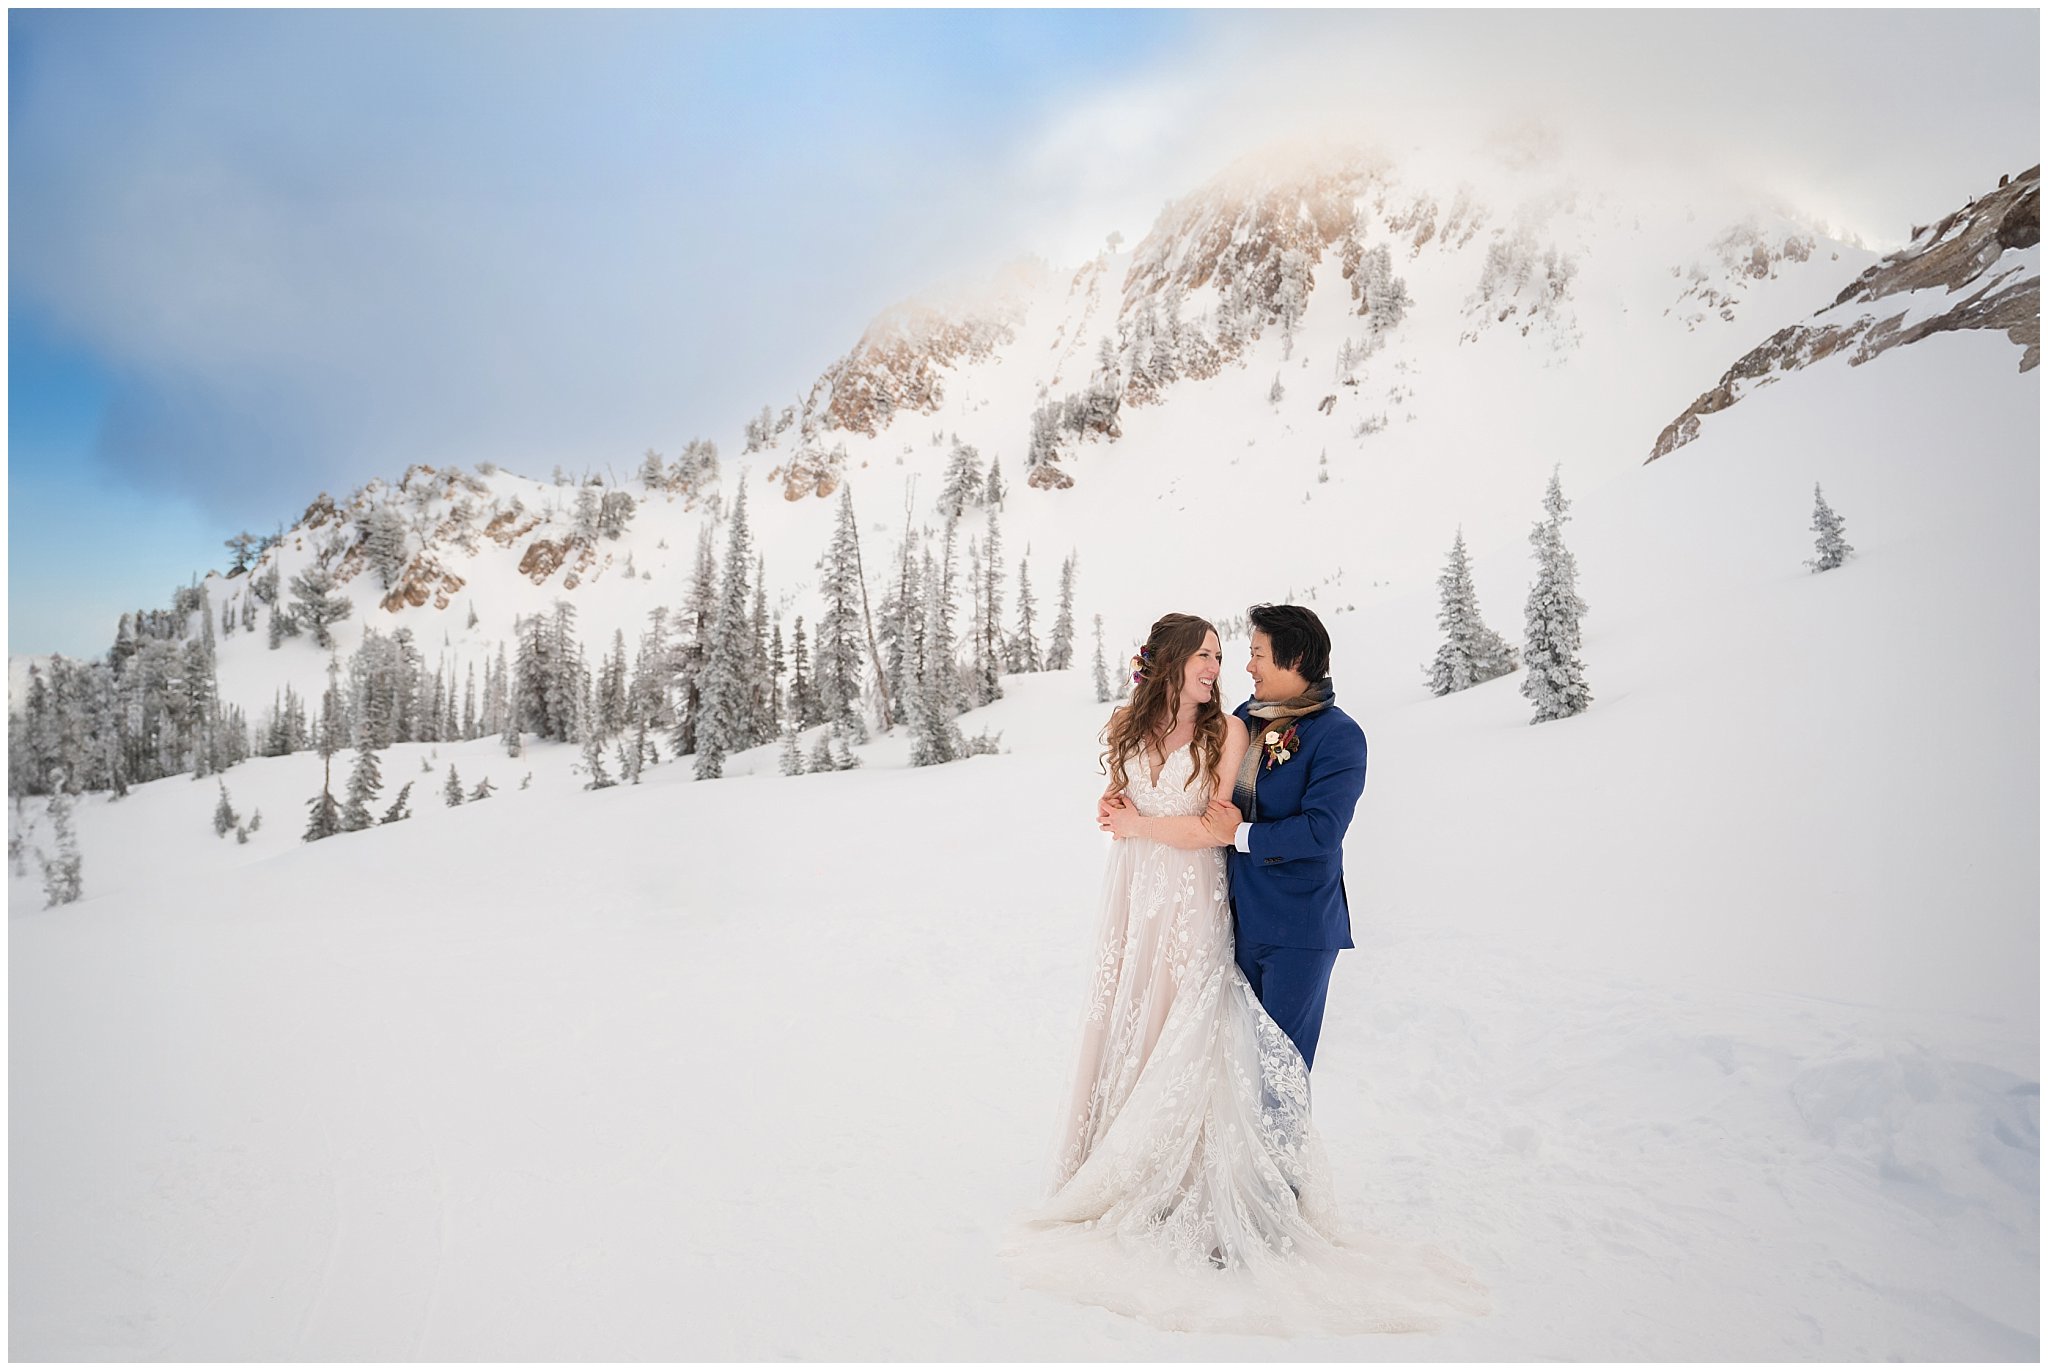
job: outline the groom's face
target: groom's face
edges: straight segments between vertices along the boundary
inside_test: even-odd
[[[1282,701],[1294,698],[1306,692],[1309,683],[1297,671],[1277,665],[1274,661],[1270,637],[1263,631],[1254,629],[1251,635],[1251,650],[1247,670],[1253,681],[1255,698],[1262,701]]]

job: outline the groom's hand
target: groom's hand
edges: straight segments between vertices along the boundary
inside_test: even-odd
[[[1218,846],[1235,847],[1237,827],[1242,821],[1242,814],[1230,801],[1219,799],[1212,801],[1204,815],[1204,829]]]

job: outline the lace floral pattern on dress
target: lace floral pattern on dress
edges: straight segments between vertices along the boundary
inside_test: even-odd
[[[1026,1282],[1175,1328],[1279,1332],[1403,1331],[1434,1327],[1446,1316],[1473,1313],[1484,1305],[1468,1275],[1433,1252],[1340,1236],[1321,1147],[1311,1122],[1308,1073],[1298,1050],[1260,1005],[1235,962],[1225,855],[1221,848],[1177,849],[1147,838],[1115,841],[1103,885],[1103,910],[1077,1068],[1055,1160],[1052,1190],[1009,1245],[1008,1256]],[[1146,816],[1195,816],[1206,810],[1211,785],[1194,786],[1192,750],[1183,746],[1166,758],[1155,783],[1142,761],[1126,787],[1129,801]]]

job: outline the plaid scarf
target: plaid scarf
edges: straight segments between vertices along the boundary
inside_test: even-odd
[[[1335,696],[1331,678],[1326,676],[1311,685],[1305,693],[1291,700],[1254,703],[1247,712],[1253,719],[1266,724],[1282,723],[1279,729],[1260,728],[1255,723],[1252,745],[1248,747],[1233,788],[1232,801],[1247,822],[1256,821],[1256,784],[1261,765],[1273,747],[1264,741],[1266,732],[1272,731],[1284,735],[1286,722],[1305,717],[1327,708]]]

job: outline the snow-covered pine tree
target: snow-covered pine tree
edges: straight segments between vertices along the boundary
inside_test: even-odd
[[[861,764],[861,760],[852,750],[850,740],[843,730],[834,729],[832,733],[833,748],[832,757],[834,769],[844,771],[858,768]]]
[[[880,611],[883,668],[892,698],[899,702],[906,720],[915,715],[914,684],[918,675],[914,641],[922,636],[922,586],[917,574],[918,564],[913,555],[913,539],[907,531],[900,549],[898,572]]]
[[[486,774],[480,781],[467,798],[472,802],[488,799],[494,792],[495,788]]]
[[[982,671],[973,698],[974,705],[986,705],[1004,697],[1001,679],[1006,656],[1001,624],[1003,567],[1000,526],[996,511],[990,510],[981,596],[981,631],[984,637],[975,654]],[[945,574],[950,582],[952,571],[951,532],[949,528]]]
[[[665,459],[658,451],[650,447],[643,454],[643,460],[638,475],[645,488],[650,492],[665,490],[668,484],[668,475]]]
[[[1273,303],[1283,329],[1283,360],[1290,358],[1294,332],[1307,306],[1311,285],[1310,263],[1307,254],[1299,247],[1290,247],[1282,251],[1278,265],[1279,278]],[[1277,393],[1272,398],[1276,404],[1280,397]],[[1279,383],[1276,375],[1275,390],[1279,391]]]
[[[1093,672],[1096,698],[1098,702],[1107,702],[1112,698],[1109,675],[1105,656],[1102,615],[1097,614],[1093,617],[1094,635],[1094,648]]]
[[[937,505],[941,519],[957,519],[970,507],[982,504],[987,491],[984,475],[980,468],[977,448],[956,441],[944,475],[942,492]]]
[[[1820,484],[1815,485],[1815,508],[1810,529],[1820,536],[1816,540],[1817,558],[1803,563],[1813,572],[1818,573],[1839,567],[1854,550],[1841,536],[1846,523],[1825,501]]]
[[[779,623],[775,627],[775,644],[771,647],[764,558],[757,554],[754,569],[754,597],[751,618],[751,649],[748,662],[749,726],[750,745],[760,744],[778,736],[780,725],[780,704],[777,680],[780,670]]]
[[[365,518],[364,549],[367,562],[377,576],[382,589],[389,591],[399,583],[409,558],[405,520],[394,510],[384,503],[374,503]]]
[[[1439,625],[1446,635],[1432,663],[1425,667],[1427,682],[1434,695],[1441,696],[1511,673],[1517,665],[1513,649],[1482,621],[1460,527],[1439,582],[1441,595]]]
[[[408,807],[409,794],[414,783],[409,779],[401,788],[394,802],[385,812],[380,821],[381,825],[401,821],[412,816]]]
[[[636,723],[634,733],[634,745],[626,772],[627,779],[634,785],[639,785],[652,743],[648,736],[648,727],[645,719]]]
[[[1536,705],[1532,723],[1569,717],[1585,710],[1593,700],[1577,655],[1580,645],[1580,619],[1588,608],[1576,593],[1576,561],[1563,542],[1562,526],[1568,517],[1569,502],[1564,498],[1558,473],[1554,470],[1545,495],[1546,518],[1535,526],[1530,536],[1539,568],[1525,608],[1525,660],[1528,668],[1520,690]]]
[[[1020,561],[1018,599],[1019,623],[1017,632],[1010,640],[1008,654],[1008,669],[1014,673],[1030,673],[1042,670],[1041,651],[1035,635],[1035,600],[1029,580],[1028,555]]]
[[[226,784],[222,780],[219,784],[220,796],[213,817],[213,827],[217,838],[223,837],[237,826],[240,820],[232,806]]]
[[[992,456],[990,463],[981,501],[985,508],[998,509],[1002,508],[1008,490],[1001,476],[999,458]]]
[[[352,612],[352,602],[336,594],[333,574],[323,565],[316,564],[291,578],[291,592],[298,602],[293,611],[293,620],[309,628],[317,645],[325,650],[335,646],[328,626],[347,618]]]
[[[535,729],[551,741],[571,741],[578,716],[578,705],[585,692],[587,672],[584,668],[574,631],[577,609],[570,601],[559,599],[554,602],[554,613],[549,627],[547,643],[548,671],[544,687],[546,729]]]
[[[341,715],[338,662],[330,657],[328,686],[323,696],[321,717],[315,732],[315,744],[323,761],[323,785],[321,793],[309,803],[309,824],[302,837],[307,842],[328,838],[341,831],[340,807],[332,794],[331,779],[332,758],[343,746],[344,724]]]
[[[857,711],[861,699],[863,599],[858,532],[851,500],[850,485],[843,485],[833,537],[821,562],[820,597],[824,605],[812,647],[816,687],[823,717],[839,722],[863,738],[866,731]]]
[[[751,540],[746,520],[746,485],[742,481],[732,509],[724,576],[709,648],[699,683],[699,717],[694,775],[699,780],[720,778],[726,754],[751,745],[749,682],[753,633],[749,612],[751,597],[748,581],[752,560]]]
[[[912,764],[918,766],[941,764],[958,758],[964,745],[955,718],[961,711],[952,626],[954,607],[952,587],[957,525],[947,524],[943,564],[935,567],[926,553],[925,656],[921,664],[919,697],[914,717]]]
[[[791,656],[790,717],[799,729],[807,728],[819,721],[820,708],[810,667],[802,615],[794,620]]]
[[[1062,671],[1072,668],[1074,646],[1073,597],[1076,568],[1076,554],[1070,553],[1062,562],[1060,577],[1060,596],[1051,638],[1043,667],[1049,671]]]
[[[696,751],[699,705],[699,679],[708,650],[718,605],[717,566],[709,520],[700,530],[692,583],[678,627],[682,639],[673,656],[676,692],[680,703],[671,739],[673,752],[679,757]]]
[[[805,768],[801,748],[800,735],[793,723],[785,723],[783,731],[783,745],[780,757],[780,773],[786,777],[804,774]]]
[[[451,761],[443,790],[444,802],[449,808],[459,805],[463,802],[464,794],[456,767]]]
[[[372,827],[375,821],[369,806],[377,798],[382,786],[381,774],[375,751],[365,739],[358,744],[355,760],[348,783],[347,798],[341,813],[342,831],[359,831]]]
[[[47,857],[38,848],[36,855],[42,873],[47,908],[78,901],[82,893],[82,856],[72,824],[72,801],[60,782],[48,801],[46,813],[51,823],[57,851],[55,858]]]
[[[1280,374],[1276,372],[1267,397],[1270,404],[1278,405],[1284,397],[1285,391]]]
[[[605,659],[600,672],[597,706],[597,731],[607,739],[624,731],[628,716],[628,668],[622,630],[615,630],[612,652]]]
[[[833,771],[837,769],[830,745],[833,728],[828,726],[819,730],[815,746],[809,758],[808,770],[814,773]]]

